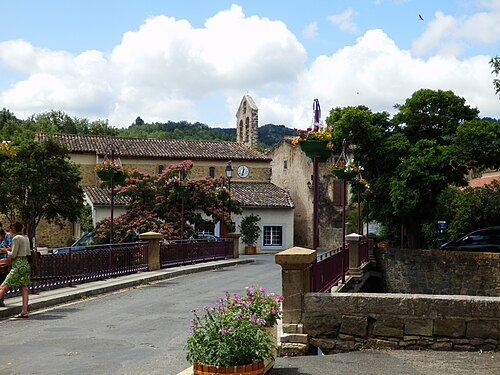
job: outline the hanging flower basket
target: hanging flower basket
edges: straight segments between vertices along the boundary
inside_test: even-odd
[[[299,144],[302,150],[308,157],[313,158],[319,158],[324,157],[327,150],[331,155],[331,151],[327,147],[329,141],[313,140],[300,141]]]
[[[123,183],[126,179],[127,178],[127,174],[122,171],[119,171],[114,174],[114,182],[118,184],[119,184]]]
[[[330,158],[332,154],[332,150],[328,148],[326,148],[322,153],[322,154],[318,159],[319,162],[325,162]]]
[[[344,180],[348,180],[346,181],[352,180],[357,177],[357,172],[349,171],[345,171],[345,169],[343,168],[331,168],[330,170],[333,175],[339,179]]]
[[[354,193],[362,193],[366,191],[367,190],[367,186],[357,181],[355,181],[351,183],[351,192]]]
[[[100,179],[104,181],[110,181],[112,178],[114,174],[115,173],[111,170],[104,170],[100,171],[97,171],[97,174]]]
[[[246,375],[263,375],[265,370],[263,360],[255,363],[245,365],[235,366],[214,366],[202,364],[198,362],[194,362],[193,369],[194,375],[204,375],[223,374]]]

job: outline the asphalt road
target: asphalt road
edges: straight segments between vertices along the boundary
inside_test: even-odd
[[[216,303],[217,299],[223,296],[225,291],[243,293],[245,286],[258,285],[272,292],[281,293],[281,268],[274,263],[274,254],[257,255],[255,263],[188,275],[60,306],[31,314],[29,319],[17,320],[11,319],[0,321],[2,340],[0,347],[0,374],[172,374],[176,374],[189,367],[183,348],[189,333],[189,325],[192,310]]]

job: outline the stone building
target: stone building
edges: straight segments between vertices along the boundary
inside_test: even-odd
[[[115,158],[119,157],[123,166],[149,174],[160,173],[167,165],[180,163],[185,160],[192,160],[193,166],[190,177],[195,179],[207,176],[215,177],[226,176],[225,169],[230,160],[234,171],[231,181],[231,189],[234,197],[242,203],[243,209],[242,215],[232,215],[237,229],[242,217],[256,212],[262,219],[259,223],[262,232],[257,245],[257,250],[282,250],[293,246],[294,222],[293,218],[294,204],[286,191],[271,183],[271,159],[266,155],[240,142],[204,141],[165,139],[149,139],[66,134],[54,134],[54,138],[71,149],[71,160],[80,167],[86,202],[91,206],[94,223],[110,215],[110,191],[100,187],[100,182],[94,170],[95,166],[109,156],[112,148]],[[74,224],[60,230],[56,236],[46,229],[37,231],[37,246],[60,246],[80,237],[79,226]],[[124,212],[124,202],[118,201],[114,207],[115,217]],[[214,229],[214,234],[221,235],[221,229],[217,225]],[[49,135],[39,132],[36,137],[40,139]]]
[[[258,109],[253,99],[249,95],[245,95],[242,99],[236,115],[236,129],[237,141],[246,145],[252,148],[256,148],[258,144]]]
[[[289,192],[295,206],[294,244],[301,247],[312,248],[313,191],[312,187],[313,179],[313,161],[305,155],[299,146],[293,145],[288,136],[265,153],[270,157],[272,173],[271,182]],[[330,249],[335,247],[342,243],[342,191],[343,185],[342,181],[336,179],[326,169],[327,162],[333,162],[333,157],[329,161],[319,164],[318,193],[318,223],[320,248]]]

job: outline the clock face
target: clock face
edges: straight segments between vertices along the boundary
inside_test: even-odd
[[[247,166],[243,165],[241,165],[240,167],[239,165],[237,172],[239,177],[244,178],[246,178],[249,174],[249,170]]]

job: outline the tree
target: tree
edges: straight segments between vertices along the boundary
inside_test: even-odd
[[[363,177],[369,181],[371,189],[370,202],[370,213],[372,218],[382,223],[393,240],[400,240],[401,227],[404,233],[403,243],[410,248],[417,248],[423,245],[422,226],[435,218],[436,200],[440,192],[450,186],[466,186],[466,175],[473,169],[479,170],[497,166],[499,162],[499,126],[495,123],[478,120],[478,111],[466,105],[464,99],[456,96],[450,91],[419,90],[401,105],[396,106],[399,111],[391,121],[386,113],[373,113],[364,106],[332,109],[326,123],[334,126],[334,143],[335,151],[339,152],[343,139],[353,146],[352,150],[355,161],[361,163],[364,168]],[[479,148],[477,140],[482,143]]]
[[[492,68],[493,68],[492,72],[497,78],[500,73],[500,58],[499,56],[495,56],[495,57],[491,59],[489,63]],[[494,78],[493,83],[495,89],[495,93],[500,95],[500,79],[496,78]]]
[[[67,220],[76,221],[83,208],[83,191],[80,185],[81,178],[78,166],[69,161],[69,150],[59,143],[50,138],[40,141],[25,141],[17,146],[11,146],[15,151],[15,156],[9,157],[2,161],[0,172],[0,212],[6,215],[9,220],[23,220],[27,225],[30,242],[35,235],[37,227],[42,219],[61,225]]]
[[[223,185],[224,179],[207,177],[197,180],[189,179],[189,173],[193,165],[191,160],[168,166],[161,175],[149,175],[134,171],[121,187],[116,190],[117,195],[126,198],[127,202],[126,208],[127,212],[114,220],[113,225],[114,241],[127,241],[135,231],[141,232],[154,231],[164,234],[166,238],[174,239],[193,235],[196,230],[209,229],[214,223],[221,222],[229,226],[229,216],[227,212],[229,193]],[[96,225],[96,237],[102,240],[108,238],[110,219],[105,219]],[[236,213],[241,212],[240,203],[232,198],[231,203],[231,212]]]

